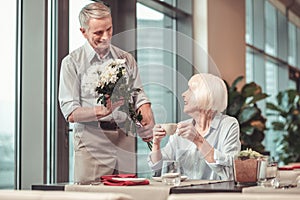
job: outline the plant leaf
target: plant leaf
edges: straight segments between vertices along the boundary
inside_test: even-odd
[[[253,104],[270,96],[264,93],[260,93],[255,95],[254,95],[252,99],[248,104]]]
[[[240,123],[241,124],[251,121],[252,118],[259,117],[261,113],[260,109],[256,107],[248,107],[250,106],[246,107],[242,110],[241,111],[239,115],[238,116],[238,120]]]
[[[280,131],[285,130],[285,124],[281,122],[277,121],[273,121],[272,124],[274,130]]]
[[[244,79],[244,76],[238,76],[233,82],[230,88],[230,91],[234,91],[237,87],[237,85],[240,81]]]
[[[253,82],[252,82],[245,84],[242,89],[241,92],[241,93],[245,98],[253,96],[257,94],[260,94],[262,91],[260,86]]]

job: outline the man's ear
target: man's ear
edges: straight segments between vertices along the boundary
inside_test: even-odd
[[[81,27],[80,30],[82,34],[85,34],[86,30],[85,29]]]
[[[87,32],[85,28],[81,27],[80,30],[84,38],[87,38]]]

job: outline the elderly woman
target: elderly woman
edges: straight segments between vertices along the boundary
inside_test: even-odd
[[[184,112],[193,118],[179,123],[178,122],[176,134],[170,136],[168,142],[164,148],[161,148],[161,141],[166,135],[165,131],[158,123],[153,129],[153,147],[148,159],[149,166],[155,171],[161,170],[163,160],[176,160],[180,162],[182,173],[192,179],[221,180],[233,180],[233,175],[232,158],[236,153],[240,151],[241,145],[239,138],[239,125],[236,119],[222,113],[227,108],[227,90],[223,80],[216,76],[210,74],[202,73],[192,76],[188,83],[189,89],[182,94],[184,101]]]

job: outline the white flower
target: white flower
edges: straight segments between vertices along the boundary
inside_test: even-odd
[[[99,66],[91,66],[83,76],[82,81],[83,89],[87,92],[91,94],[96,94],[95,89],[99,87],[102,88],[107,84],[115,84],[118,80],[118,75],[120,68],[122,68],[125,63],[127,61],[124,59],[111,59]],[[126,75],[126,70],[122,69],[122,76]]]
[[[114,61],[113,59],[112,65],[122,65],[127,61],[124,59],[115,59]]]

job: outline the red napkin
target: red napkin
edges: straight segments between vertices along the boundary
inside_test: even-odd
[[[294,170],[295,169],[300,169],[300,163],[294,163],[289,165],[292,166]]]
[[[142,185],[147,185],[149,184],[149,180],[146,179],[146,180],[140,182],[128,181],[129,180],[124,181],[116,180],[112,178],[137,178],[135,174],[119,174],[117,175],[107,175],[101,176],[101,181],[105,184],[103,185],[120,186],[125,186]]]
[[[286,165],[284,166],[278,167],[279,170],[291,170],[295,169],[291,166]]]

